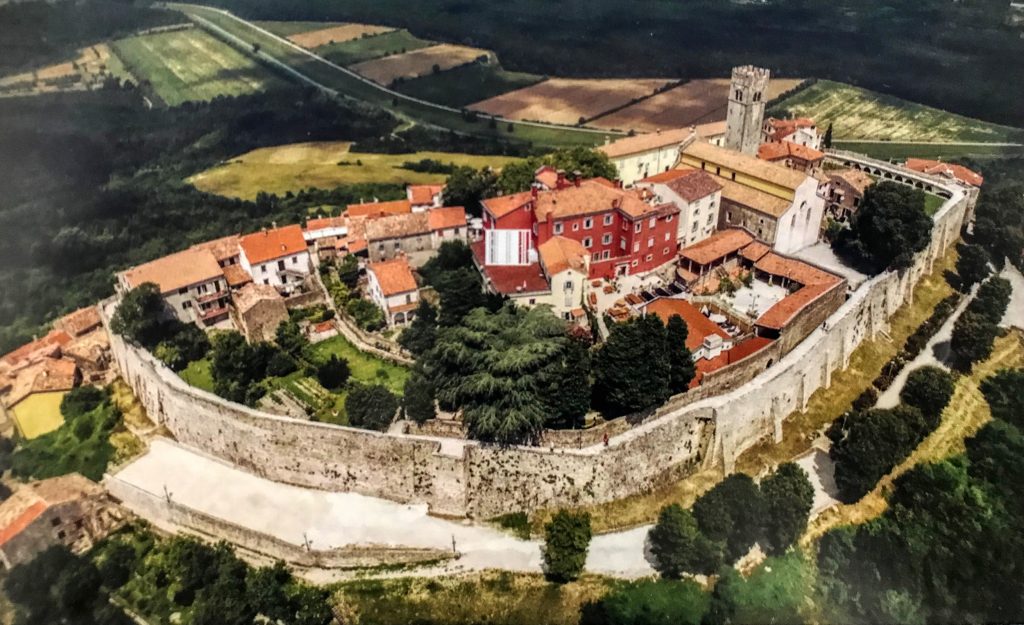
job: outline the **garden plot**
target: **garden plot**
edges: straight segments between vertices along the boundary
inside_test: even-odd
[[[460,66],[477,60],[482,57],[491,58],[492,52],[483,49],[449,44],[440,44],[405,53],[388,56],[378,59],[355,64],[350,69],[379,84],[388,85],[399,79],[410,79]]]

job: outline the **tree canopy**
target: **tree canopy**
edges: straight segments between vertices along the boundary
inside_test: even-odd
[[[857,212],[852,219],[850,229],[844,231],[833,244],[836,251],[856,263],[877,272],[887,269],[902,269],[910,266],[916,253],[926,248],[930,240],[932,225],[932,219],[925,213],[925,197],[922,191],[895,182],[883,181],[870,186],[865,190],[864,197]]]
[[[351,389],[345,401],[345,407],[349,422],[352,426],[385,432],[395,417],[399,407],[398,399],[384,385],[377,385],[358,385]]]
[[[652,566],[665,578],[678,579],[685,573],[701,573],[710,574],[717,570],[722,563],[722,548],[701,531],[692,513],[678,504],[671,504],[662,508],[657,521],[648,534],[648,540],[654,560]]]
[[[780,554],[796,542],[806,529],[814,498],[814,491],[807,474],[800,466],[792,462],[781,464],[776,471],[761,482],[760,488],[767,513],[765,519],[764,532],[770,543],[770,551],[775,554]]]
[[[612,325],[607,341],[597,350],[594,358],[595,394],[594,400],[606,415],[617,416],[645,410],[661,404],[671,395],[670,382],[671,367],[666,329],[657,315],[648,315]]]
[[[505,165],[496,181],[496,188],[506,194],[527,191],[533,183],[535,171],[542,166],[549,166],[557,170],[564,170],[567,176],[574,176],[576,171],[585,179],[599,177],[614,180],[618,178],[618,172],[605,153],[585,147],[574,147],[558,150],[541,157],[535,157]]]
[[[542,551],[545,575],[549,580],[559,583],[565,583],[577,579],[583,571],[592,534],[589,512],[559,510],[545,526],[545,541]]]

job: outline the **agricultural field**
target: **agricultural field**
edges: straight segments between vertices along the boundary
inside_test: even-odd
[[[533,74],[508,71],[495,64],[470,63],[436,74],[431,74],[410,80],[401,80],[392,87],[401,93],[435,103],[456,107],[462,107],[481,100],[493,97],[540,82],[544,78]]]
[[[344,42],[356,39],[374,36],[394,31],[394,28],[374,25],[351,23],[345,23],[326,28],[293,34],[287,37],[290,41],[306,48],[311,49],[338,42]]]
[[[553,78],[532,86],[478,102],[468,108],[484,113],[518,120],[541,121],[552,123],[571,125],[579,123],[581,119],[588,120],[615,108],[628,104],[632,101],[650,96],[671,81],[665,79],[572,79]]]
[[[454,153],[426,152],[407,154],[350,153],[350,142],[321,142],[286,145],[254,150],[191,177],[187,181],[203,191],[225,196],[252,199],[261,191],[280,195],[312,187],[328,189],[341,185],[366,182],[412,184],[444,182],[446,175],[412,171],[400,167],[404,162],[430,159],[475,167],[491,166],[497,168],[517,159],[499,156],[480,156]]]
[[[860,153],[884,160],[904,160],[909,157],[926,158],[940,160],[949,160],[965,158],[1008,158],[1024,156],[1024,146],[1013,146],[997,144],[969,143],[904,143],[884,141],[854,141],[836,140],[833,145],[837,148]]]
[[[293,35],[331,28],[337,26],[343,25],[342,22],[299,21],[298,21],[254,21],[253,24],[270,32],[283,37],[289,37]]]
[[[352,65],[350,69],[369,79],[382,85],[389,85],[399,79],[411,79],[451,69],[477,60],[483,57],[491,57],[493,53],[482,49],[450,44],[440,44],[401,54],[393,55]]]
[[[1024,138],[1024,131],[977,120],[842,83],[822,80],[775,105],[772,110],[774,114],[812,117],[821,128],[833,123],[834,139],[851,141],[864,140],[943,142],[988,142],[992,143],[1019,142]]]
[[[616,111],[590,121],[588,125],[606,129],[634,130],[639,133],[725,120],[728,97],[729,78],[693,80]],[[771,100],[799,85],[803,79],[775,79],[770,81],[766,98]]]
[[[331,61],[340,65],[346,66],[391,55],[403,53],[427,47],[434,43],[416,37],[406,30],[397,30],[384,34],[331,44],[319,47],[316,53]]]
[[[7,95],[32,95],[62,91],[98,88],[109,76],[124,80],[130,80],[131,76],[105,43],[77,50],[77,55],[73,60],[0,78],[0,93]]]
[[[249,57],[198,28],[128,38],[113,43],[113,49],[129,71],[167,105],[175,106],[188,101],[204,101],[219,96],[239,95],[257,92],[282,84],[282,80]]]

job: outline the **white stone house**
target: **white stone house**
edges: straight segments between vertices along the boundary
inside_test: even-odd
[[[417,285],[408,262],[404,255],[388,260],[368,263],[366,267],[367,275],[367,294],[372,301],[384,311],[386,320],[389,327],[404,325],[415,319],[415,311],[419,303],[419,295]]]
[[[302,283],[312,270],[311,260],[301,227],[297,224],[284,227],[266,230],[243,236],[240,240],[241,253],[240,258],[242,267],[252,276],[254,283],[275,286],[287,294],[297,285]]]
[[[588,283],[590,253],[580,242],[561,236],[555,236],[539,246],[538,250],[541,264],[550,286],[550,292],[537,300],[536,304],[549,304],[554,314],[568,320],[572,320],[581,317]]]
[[[648,191],[654,195],[656,203],[671,203],[679,208],[677,243],[681,248],[691,245],[708,237],[716,231],[719,219],[722,186],[715,181],[714,177],[703,171],[688,167],[681,167],[638,181],[635,186]]]

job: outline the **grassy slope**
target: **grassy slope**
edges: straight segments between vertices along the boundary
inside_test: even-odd
[[[871,140],[957,142],[1019,142],[1024,136],[1023,130],[988,123],[837,82],[822,80],[777,104],[773,109],[777,112],[784,111],[794,115],[812,117],[822,129],[832,122],[835,140]]]
[[[893,142],[876,142],[834,141],[834,147],[868,155],[877,158],[885,160],[895,159],[901,161],[909,157],[927,158],[945,160],[949,160],[967,157],[1010,157],[1024,154],[1024,148],[1019,147],[996,145],[978,145],[913,144]]]
[[[113,49],[127,68],[141,81],[148,81],[158,96],[170,106],[193,100],[209,100],[220,95],[242,95],[266,89],[280,83],[279,78],[243,54],[199,29],[192,29],[130,38],[113,42]]]
[[[974,434],[987,422],[991,420],[991,414],[979,387],[982,380],[1002,368],[1018,368],[1024,365],[1024,335],[1019,331],[1013,331],[996,340],[992,355],[985,362],[975,365],[971,373],[958,378],[952,398],[943,413],[940,425],[913,451],[909,457],[886,476],[881,479],[876,487],[859,501],[848,505],[841,504],[825,512],[811,523],[801,542],[807,544],[833,527],[854,523],[863,523],[881,514],[886,509],[886,498],[894,479],[917,464],[935,462],[964,451],[964,440]]]
[[[396,91],[429,101],[456,107],[460,107],[534,84],[542,80],[541,76],[519,72],[511,72],[489,64],[471,63],[445,71],[401,82],[395,86]]]
[[[371,182],[406,184],[444,182],[446,175],[412,171],[399,168],[404,162],[431,159],[476,167],[490,166],[498,168],[516,159],[498,156],[486,156],[433,152],[423,152],[411,154],[348,153],[349,144],[345,142],[324,142],[259,149],[230,160],[226,163],[192,176],[187,180],[201,190],[227,196],[253,199],[259,191],[281,194],[311,187],[332,188],[344,184]]]
[[[492,129],[485,120],[468,121],[458,113],[441,110],[425,105],[401,100],[396,104],[393,97],[378,88],[291,48],[283,43],[215,10],[199,7],[174,5],[200,24],[206,26],[213,24],[248,44],[259,43],[262,52],[292,67],[324,85],[352,98],[370,103],[403,117],[422,123],[473,135],[515,140],[551,147],[575,145],[596,145],[604,141],[604,134],[585,132],[566,127],[535,127],[516,123],[511,134],[502,124]]]
[[[325,29],[340,25],[341,22],[296,21],[256,21],[255,24],[269,31],[281,36],[287,37],[296,34]]]
[[[340,65],[349,65],[386,56],[407,52],[433,45],[434,42],[417,38],[406,30],[399,30],[377,35],[327,45],[316,48],[316,53]]]

